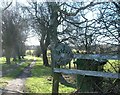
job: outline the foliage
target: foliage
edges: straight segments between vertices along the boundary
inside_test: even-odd
[[[34,50],[26,50],[26,53],[24,53],[28,56],[34,55]]]

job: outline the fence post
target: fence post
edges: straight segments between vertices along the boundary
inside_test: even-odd
[[[71,62],[69,62],[69,69],[71,69]]]
[[[54,67],[53,70],[53,82],[52,91],[52,95],[55,95],[53,94],[58,95],[59,91],[59,80],[60,74],[59,73],[55,73],[54,71]],[[55,67],[60,68],[60,66],[56,64],[55,63]]]
[[[54,68],[60,68],[60,66],[56,63],[54,53],[54,48],[52,46],[51,51],[51,58],[52,72],[53,81],[52,86],[52,95],[58,95],[59,89],[59,73],[55,73],[54,70]]]
[[[53,81],[52,94],[55,95],[53,94],[58,94],[59,90],[59,74],[58,73],[54,73],[53,80]]]
[[[53,53],[55,52],[51,51],[51,55],[52,67],[52,74],[53,78],[52,91],[52,95],[58,95],[59,89],[59,73],[55,73],[54,70],[54,68],[59,68],[61,67],[57,64],[56,63],[54,59]]]

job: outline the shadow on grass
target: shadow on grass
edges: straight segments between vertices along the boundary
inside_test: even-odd
[[[28,66],[30,62],[23,60],[20,62],[16,61],[18,62],[11,62],[11,64],[2,64],[2,77],[16,78],[23,72],[24,68]],[[24,63],[23,64],[23,62],[24,62]]]
[[[30,63],[34,61],[34,58],[28,58],[27,60],[27,58],[20,60],[12,61],[12,58],[11,60],[11,64],[6,64],[5,62],[5,58],[0,58],[0,63],[1,69],[0,70],[2,73],[2,78],[6,77],[12,79],[19,77],[23,72],[23,71]]]
[[[5,71],[5,69],[2,70],[2,77],[7,77],[14,78],[18,77],[21,72],[22,74],[22,72],[24,68],[24,66],[20,66],[18,67],[14,65],[13,67],[8,69]]]

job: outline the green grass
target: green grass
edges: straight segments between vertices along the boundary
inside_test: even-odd
[[[109,62],[106,62],[108,63],[104,65],[104,70],[108,72],[110,72],[117,73],[120,67],[120,60],[109,60]]]
[[[2,88],[7,85],[8,81],[9,81],[17,77],[18,75],[19,77],[19,75],[23,70],[24,68],[30,64],[30,62],[27,62],[27,61],[23,63],[24,64],[17,66],[19,65],[15,64],[20,62],[18,61],[15,62],[11,61],[11,64],[6,64],[6,61],[4,57],[2,57],[1,59],[0,57],[0,62],[1,70],[3,74],[1,78],[0,76],[0,88]]]
[[[5,71],[5,74],[3,74],[3,77],[8,77],[15,78],[22,72],[24,68],[30,64],[30,62],[25,62],[21,65],[17,66],[17,64],[13,63],[9,65],[7,64],[2,64],[2,72],[4,73]]]
[[[18,75],[19,77],[19,75],[23,70],[23,69],[29,65],[31,63],[29,62],[24,62],[23,64],[18,66],[19,67],[13,68],[15,67],[11,67],[12,70],[7,74],[4,76],[7,77],[16,78]],[[9,67],[9,69],[10,69],[10,68]]]
[[[0,65],[2,66],[2,70],[8,70],[12,69],[11,70],[8,74],[6,74],[2,77],[0,79],[0,88],[2,88],[7,85],[8,81],[17,77],[24,68],[25,67],[29,65],[27,64],[30,64],[34,59],[36,60],[36,64],[35,65],[32,69],[31,71],[32,75],[31,77],[27,78],[25,86],[26,88],[26,92],[33,93],[51,93],[52,91],[52,79],[51,74],[52,72],[50,67],[47,67],[43,66],[43,63],[42,58],[38,57],[29,56],[25,56],[25,59],[23,60],[26,60],[25,63],[14,69],[13,68],[16,64],[15,62],[11,62],[13,63],[9,65],[7,64],[5,64],[5,59],[4,57],[0,58]],[[118,61],[119,60],[114,61],[116,60],[109,60],[109,62],[105,65],[104,66],[105,71],[115,72],[118,71],[118,67],[120,66],[120,60]],[[59,84],[59,93],[70,93],[76,90],[76,89],[62,85],[63,84]],[[112,67],[111,65],[112,63]],[[67,66],[68,68],[68,65]],[[73,68],[73,65],[72,66]]]
[[[0,64],[6,63],[4,62],[6,61],[5,57],[1,57],[0,60]]]
[[[29,77],[26,82],[26,90],[27,92],[36,93],[51,93],[52,91],[52,81],[51,72],[51,68],[43,66],[42,59],[36,57],[37,61],[36,60],[36,64],[32,70],[32,77]],[[70,87],[65,86],[60,84],[59,87],[59,92],[62,93],[70,93],[74,91],[75,91],[75,89]],[[114,72],[113,67],[111,67],[111,66],[108,62],[104,67],[105,70],[107,71],[109,69],[112,71],[110,72]],[[120,61],[110,60],[109,60],[112,65],[115,66],[119,66],[117,65],[115,64],[119,64],[120,62]]]
[[[36,65],[33,67],[32,72],[32,77],[28,78],[26,82],[26,92],[33,93],[51,93],[52,91],[52,79],[51,75],[52,71],[51,73],[51,68],[50,67],[46,67],[42,65],[43,63],[42,64],[42,59],[39,58],[36,62]],[[60,84],[59,92],[62,93],[69,93],[75,90],[74,88],[68,87],[65,86]]]

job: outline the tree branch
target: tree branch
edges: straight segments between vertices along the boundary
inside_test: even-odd
[[[5,11],[8,7],[9,8],[12,3],[11,1],[10,4],[1,11]]]

